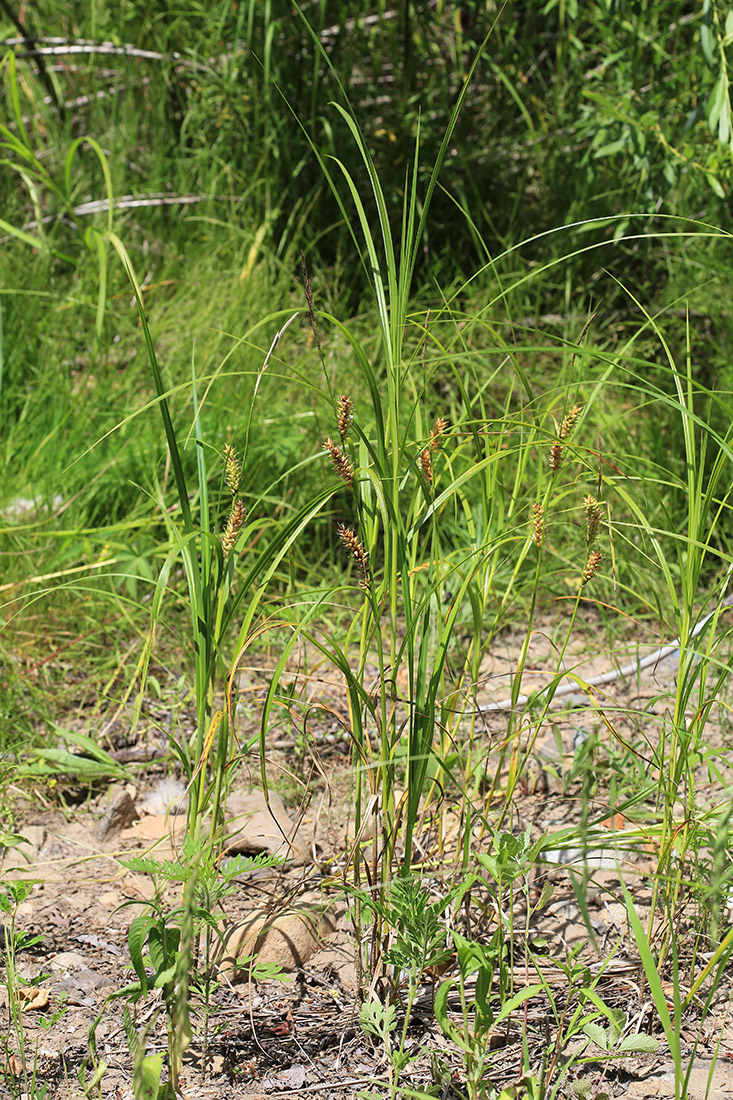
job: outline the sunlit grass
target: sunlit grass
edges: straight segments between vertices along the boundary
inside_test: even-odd
[[[149,183],[201,190],[207,202],[192,209],[114,208],[113,198],[133,188],[128,163],[151,85],[118,101],[131,118],[122,145],[77,143],[8,59],[4,73],[12,97],[3,137],[25,190],[15,196],[2,305],[2,649],[9,668],[0,702],[17,712],[1,746],[15,755],[42,723],[43,701],[55,697],[52,720],[83,706],[94,737],[111,707],[135,735],[145,715],[156,657],[173,655],[183,699],[196,710],[193,734],[172,719],[168,747],[189,791],[187,832],[216,858],[229,785],[255,749],[264,793],[272,784],[270,733],[283,714],[308,736],[309,703],[294,690],[290,659],[303,652],[329,676],[350,750],[354,813],[338,879],[353,901],[362,986],[380,993],[364,1019],[391,1051],[390,1092],[397,1093],[409,1021],[395,1022],[394,974],[407,972],[411,1004],[425,967],[451,943],[459,969],[435,999],[444,1033],[464,1052],[469,1095],[483,1096],[488,1034],[529,998],[515,963],[514,897],[523,896],[530,925],[529,877],[569,862],[576,899],[594,943],[586,892],[594,858],[613,862],[632,892],[639,859],[651,866],[651,902],[643,925],[629,893],[625,906],[682,1094],[679,1022],[692,1000],[680,983],[680,915],[693,900],[712,954],[688,958],[691,989],[721,981],[732,943],[723,923],[729,893],[727,773],[709,726],[728,707],[731,411],[723,306],[710,304],[720,332],[704,316],[698,269],[713,251],[726,266],[730,237],[706,222],[638,211],[633,200],[621,215],[572,206],[547,229],[523,221],[517,195],[503,211],[512,229],[496,233],[482,200],[457,183],[448,199],[440,189],[483,65],[480,49],[454,58],[461,89],[442,116],[411,117],[397,175],[350,100],[321,33],[289,9],[287,24],[274,21],[250,81],[262,98],[243,109],[230,70],[193,102],[184,88],[191,70],[221,39],[199,10],[210,35],[193,44],[186,26],[141,21],[163,53],[186,40],[188,68],[154,115],[174,147],[140,151]],[[679,672],[651,703],[617,702],[584,676],[578,644],[618,666],[632,653],[677,640]],[[524,1075],[538,1074],[536,1096],[559,1095],[564,1046],[581,1033],[621,1050],[621,1023],[570,959],[558,959],[571,994],[596,1006],[569,1019],[555,1011],[555,1050]],[[547,727],[554,729],[559,757],[540,761],[567,799],[567,821],[541,836],[526,830],[521,800]],[[239,669],[264,649],[268,657],[256,736],[245,730],[235,691]],[[279,163],[226,158],[231,112]],[[73,729],[64,743],[87,751],[78,769],[89,781],[125,771]],[[288,85],[277,44],[301,30],[312,75]],[[74,765],[69,749],[45,744],[20,763],[37,778]],[[487,696],[485,667],[511,633],[513,648],[504,699]],[[474,248],[458,263],[432,242],[443,224]],[[460,909],[493,921],[490,943],[467,939]],[[92,179],[107,201],[88,222],[77,208]],[[237,7],[237,33],[262,29],[253,3]],[[531,645],[542,634],[552,641],[544,668],[531,668]],[[440,945],[416,934],[424,915],[438,916]],[[525,973],[550,997],[539,960],[528,950]],[[671,1016],[659,975],[671,965],[675,998]],[[563,728],[592,725],[570,754]],[[302,194],[277,189],[287,172],[302,181]],[[510,98],[534,135],[529,106],[516,94]],[[448,997],[458,991],[461,1022],[448,1016]],[[340,101],[328,110],[317,98],[326,85]],[[59,217],[30,226],[45,202]],[[410,66],[392,37],[392,64]],[[491,733],[486,715],[503,715],[501,733]],[[661,269],[671,280],[663,295],[653,281]],[[12,514],[21,496],[34,503],[25,515]],[[557,55],[558,72],[570,73],[572,58]],[[573,710],[557,707],[573,685]]]

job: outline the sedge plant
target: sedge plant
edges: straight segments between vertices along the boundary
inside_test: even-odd
[[[226,775],[240,753],[234,727],[236,719],[236,671],[248,646],[263,626],[260,621],[267,585],[289,550],[332,493],[331,487],[322,490],[283,523],[255,513],[256,507],[272,490],[254,498],[255,506],[247,513],[240,483],[254,404],[271,356],[289,321],[278,328],[255,384],[244,436],[242,458],[232,444],[216,459],[227,502],[226,519],[221,521],[222,501],[210,499],[210,450],[205,443],[195,370],[189,384],[194,407],[192,436],[196,454],[196,489],[197,515],[192,508],[181,445],[169,409],[168,396],[145,314],[139,287],[122,242],[116,236],[113,243],[124,260],[137,302],[177,494],[177,507],[168,520],[171,549],[161,571],[153,597],[150,636],[142,665],[142,685],[166,591],[175,562],[182,560],[187,586],[195,667],[196,730],[190,741],[174,740],[172,746],[188,781],[187,836],[199,840],[204,813],[209,810],[209,835],[213,843],[219,831],[226,793]],[[243,547],[256,542],[257,548],[238,568]]]
[[[431,762],[440,758],[435,745],[447,658],[465,593],[474,578],[480,555],[470,548],[454,562],[447,557],[441,535],[441,514],[460,505],[463,484],[498,459],[494,452],[457,475],[452,475],[447,417],[430,417],[420,355],[409,335],[425,338],[411,318],[409,303],[416,263],[427,227],[429,208],[465,96],[482,54],[480,49],[451,115],[423,194],[419,169],[420,130],[416,130],[413,165],[406,177],[400,229],[394,234],[387,198],[369,148],[336,72],[332,72],[347,106],[334,105],[357,149],[368,181],[369,199],[365,200],[354,177],[337,157],[325,158],[313,140],[310,145],[348,226],[350,205],[356,212],[356,226],[350,231],[371,283],[378,316],[378,350],[372,355],[349,329],[326,311],[316,311],[305,270],[306,293],[315,346],[323,358],[318,322],[327,322],[346,337],[371,403],[367,414],[355,406],[350,394],[332,395],[336,442],[330,437],[323,443],[337,477],[350,491],[354,522],[345,517],[336,530],[343,552],[350,558],[361,595],[361,608],[343,645],[310,632],[311,640],[345,677],[353,750],[356,763],[354,885],[359,890],[364,872],[378,902],[396,867],[408,876],[415,857],[415,843],[424,797],[437,777]],[[358,840],[371,818],[374,838],[367,866]],[[271,699],[262,714],[262,759]],[[367,665],[376,660],[377,672],[373,682]],[[332,66],[327,53],[316,43],[325,63]],[[447,581],[453,598],[446,603]]]

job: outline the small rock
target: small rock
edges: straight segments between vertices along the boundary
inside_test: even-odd
[[[87,959],[79,953],[71,951],[57,953],[49,962],[50,969],[55,972],[78,970],[87,969]]]
[[[68,1004],[88,1004],[91,995],[100,990],[110,987],[115,984],[113,979],[88,968],[84,967],[63,980],[55,987],[67,993]]]
[[[117,889],[106,891],[98,896],[97,899],[98,904],[106,908],[112,908],[117,906],[120,902],[120,893]]]
[[[274,1077],[265,1077],[262,1082],[262,1087],[265,1092],[272,1091],[276,1092],[281,1091],[293,1091],[301,1089],[306,1083],[307,1075],[305,1066],[299,1063],[295,1063],[286,1070]]]
[[[119,832],[133,824],[139,816],[129,792],[124,789],[117,792],[109,801],[106,811],[97,828],[97,836],[100,841],[109,835]]]
[[[75,937],[76,941],[89,946],[102,949],[116,956],[123,954],[118,946],[110,941],[96,934],[92,933],[90,934],[82,934]]]
[[[257,854],[264,853],[283,857],[297,866],[310,862],[310,844],[302,829],[297,829],[291,820],[279,795],[274,792],[269,792],[269,804],[262,792],[236,791],[230,794],[227,804],[227,822],[225,826],[225,853],[230,854]]]
[[[46,502],[24,497],[14,497],[0,512],[4,519],[21,519],[39,514],[46,508],[55,512],[64,502],[60,495],[55,495],[50,501]]]
[[[20,834],[24,841],[19,845],[18,850],[29,862],[41,852],[46,838],[46,830],[44,826],[40,825],[25,825]]]
[[[182,819],[178,819],[173,815],[146,815],[142,817],[129,828],[124,830],[121,835],[121,840],[136,840],[142,843],[166,840],[172,837],[180,839],[185,831],[185,823]],[[156,852],[156,858],[160,859],[173,858],[160,847]]]
[[[224,934],[224,944],[218,969],[232,981],[247,980],[248,968],[244,965],[249,958],[254,957],[256,961],[273,963],[290,972],[304,965],[318,949],[324,939],[335,931],[340,912],[318,892],[306,893],[293,905],[287,909],[274,913],[261,909],[254,911],[246,920],[239,922]]]

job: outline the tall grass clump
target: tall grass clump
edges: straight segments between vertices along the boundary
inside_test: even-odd
[[[171,89],[161,112],[169,139],[190,153],[175,182],[201,184],[200,245],[235,237],[236,279],[225,310],[185,329],[185,304],[209,287],[170,290],[150,282],[143,222],[127,222],[116,207],[115,163],[89,141],[105,192],[91,229],[83,222],[81,143],[54,120],[64,168],[40,153],[26,125],[14,54],[5,63],[13,115],[2,131],[8,158],[41,214],[43,195],[66,220],[4,226],[19,249],[38,245],[50,266],[82,253],[95,293],[86,303],[98,356],[111,326],[127,316],[124,340],[144,347],[147,391],[130,412],[138,372],[114,421],[121,434],[144,422],[155,440],[134,511],[105,526],[109,505],[82,491],[92,530],[48,527],[70,560],[41,580],[70,579],[89,543],[105,546],[107,578],[138,628],[144,612],[147,633],[128,692],[135,727],[170,606],[185,616],[192,657],[195,726],[190,736],[175,728],[169,744],[187,785],[187,842],[173,881],[189,881],[188,913],[169,914],[161,896],[134,926],[131,952],[143,997],[149,989],[143,948],[156,947],[175,1079],[190,1035],[187,1008],[196,873],[216,876],[228,785],[250,749],[258,748],[263,792],[269,793],[270,738],[278,705],[297,711],[286,681],[297,649],[338,670],[346,707],[327,701],[350,738],[354,798],[340,883],[354,899],[358,960],[373,981],[360,1021],[389,1050],[391,1096],[409,1059],[410,1013],[427,969],[436,985],[446,964],[458,969],[434,993],[435,1018],[463,1057],[469,1096],[486,1096],[492,1032],[531,999],[546,997],[557,1036],[536,1058],[523,1043],[522,1080],[539,1096],[556,1096],[586,1047],[563,1060],[569,1042],[596,1043],[607,1055],[651,1049],[603,999],[599,979],[571,954],[551,961],[566,978],[567,997],[556,1000],[529,932],[550,898],[545,872],[566,870],[593,943],[588,884],[596,860],[620,882],[597,888],[622,898],[660,1025],[673,1054],[679,1095],[686,1087],[679,1040],[682,1017],[699,991],[719,984],[733,946],[723,918],[728,899],[729,802],[709,726],[726,702],[730,548],[731,394],[713,383],[694,338],[691,309],[670,290],[668,312],[647,306],[643,257],[725,250],[730,239],[707,224],[665,215],[655,206],[660,176],[682,190],[647,145],[655,121],[620,111],[598,91],[606,55],[596,44],[591,95],[605,123],[580,106],[576,130],[588,139],[564,216],[524,227],[521,197],[498,234],[485,201],[445,172],[487,73],[504,88],[534,142],[551,110],[569,126],[570,97],[588,73],[581,35],[558,37],[547,107],[523,95],[488,50],[468,18],[455,21],[455,94],[443,115],[404,111],[398,171],[385,159],[338,75],[350,52],[336,56],[321,4],[315,28],[290,6],[252,4],[195,12],[207,32],[198,49],[190,26],[170,13],[141,19],[137,34],[151,33]],[[263,639],[275,649],[257,735],[245,740],[236,689],[241,665]],[[237,319],[240,301],[254,299],[256,280],[295,266],[296,242],[303,245],[298,303],[277,283],[285,304],[249,325]],[[616,192],[604,191],[579,223],[569,216],[622,153],[624,173],[644,170],[644,187],[618,214],[606,212]],[[243,150],[227,161],[232,118],[264,149],[245,207],[261,216],[244,230],[228,207],[250,163]],[[651,699],[618,700],[611,686],[672,655],[679,655],[676,676]],[[389,52],[392,76],[416,97],[419,86],[408,3]],[[560,787],[565,821],[544,827],[529,771],[536,757]],[[492,28],[513,64],[531,57],[532,27],[502,21]],[[439,230],[474,247],[459,277],[454,262],[430,266]],[[696,880],[702,932],[684,959],[683,910]],[[217,86],[208,55],[233,21],[236,39]],[[627,886],[643,859],[652,881],[643,920]],[[707,47],[722,68],[726,45],[711,5],[704,6]],[[505,693],[493,691],[489,660],[503,644],[511,653]],[[323,191],[339,212],[331,251],[316,213]],[[584,17],[575,6],[547,4],[545,12],[566,32]],[[252,102],[238,92],[238,65],[260,36],[265,47],[245,75]],[[728,178],[720,165],[695,163],[696,178],[717,193]],[[590,677],[574,643],[580,637],[611,670]],[[306,42],[295,91],[288,83],[288,42]],[[727,83],[707,119],[722,143]],[[284,173],[303,180],[296,203],[272,183]],[[29,407],[18,383],[13,396],[16,441]],[[639,80],[650,43],[645,37],[636,55],[620,60]],[[270,422],[284,423],[285,458],[275,464]],[[544,185],[559,171],[563,150],[536,165]],[[144,1043],[127,1027],[139,1080],[145,1076]],[[545,201],[530,189],[527,207],[558,211],[557,190]],[[640,26],[637,21],[599,32],[602,46]],[[39,526],[12,534],[16,563]],[[339,263],[353,275],[354,288],[338,303]],[[533,644],[543,637],[550,647],[542,669],[533,668]],[[301,436],[292,431],[294,409],[314,426]],[[366,285],[365,316],[345,319]],[[89,775],[104,753],[87,738]],[[550,729],[560,749],[556,757],[541,756]],[[705,798],[703,769],[719,783],[714,797]],[[207,124],[222,117],[207,160]],[[669,1006],[660,975],[672,973],[673,1003]],[[320,100],[326,86],[340,99],[329,109]],[[194,71],[202,81],[199,101],[189,95]],[[269,179],[264,154],[280,158]],[[132,581],[150,592],[143,608]]]
[[[314,342],[328,378],[319,331],[320,320],[337,326],[346,335],[371,404],[367,423],[349,393],[331,397],[339,445],[329,438],[323,443],[334,471],[350,492],[354,527],[341,520],[337,533],[344,553],[350,558],[363,593],[361,610],[343,647],[311,636],[344,675],[349,701],[349,718],[357,774],[355,828],[357,839],[372,817],[374,836],[369,878],[372,889],[382,889],[393,873],[395,857],[407,874],[414,863],[413,842],[429,774],[438,719],[438,701],[456,617],[474,570],[469,556],[456,564],[445,561],[439,522],[440,510],[455,505],[460,488],[446,461],[444,485],[441,451],[448,437],[446,416],[431,416],[427,401],[428,369],[420,376],[414,336],[424,345],[430,332],[417,330],[408,311],[414,271],[428,221],[430,205],[479,53],[453,110],[424,194],[420,194],[418,167],[421,130],[416,129],[414,163],[406,177],[400,226],[396,238],[386,196],[362,131],[350,107],[335,107],[360,155],[368,181],[369,197],[363,198],[356,181],[339,157],[325,157],[314,143],[312,148],[347,223],[351,224],[349,205],[355,208],[358,228],[351,232],[373,290],[379,329],[378,350],[372,357],[336,318],[315,310],[310,281],[304,265],[304,283]],[[459,590],[446,613],[443,596],[449,579]],[[354,852],[356,886],[361,882],[362,856]],[[321,51],[348,105],[348,100],[325,51]],[[373,681],[366,668],[371,659],[377,663]],[[400,771],[404,772],[404,794],[397,790]],[[342,183],[350,198],[342,199]]]
[[[349,725],[355,769],[353,885],[383,903],[393,874],[409,876],[425,858],[425,814],[430,806],[438,812],[446,784],[454,783],[465,796],[473,765],[461,763],[462,724],[491,635],[505,622],[519,589],[530,594],[528,644],[540,577],[541,521],[582,407],[573,398],[579,384],[570,376],[541,407],[520,368],[515,381],[528,407],[515,412],[514,384],[506,387],[505,405],[489,412],[488,388],[482,379],[475,395],[463,379],[463,367],[472,360],[454,310],[447,304],[422,318],[410,311],[412,282],[436,184],[469,84],[468,80],[452,114],[424,194],[419,192],[419,126],[396,234],[379,173],[352,110],[336,105],[362,158],[369,189],[366,198],[340,158],[325,158],[314,143],[313,150],[347,222],[350,203],[357,214],[353,237],[372,283],[379,328],[378,350],[372,353],[334,316],[316,308],[308,272],[302,272],[314,347],[321,358],[332,408],[333,430],[323,445],[337,487],[341,483],[350,512],[339,520],[336,535],[361,591],[361,608],[342,642],[309,629],[304,633],[342,673],[349,702]],[[323,349],[325,324],[344,335],[359,370],[369,412],[330,382]],[[509,731],[504,745],[511,749],[512,772],[504,797],[505,814],[534,739],[521,743],[527,729],[521,706],[522,660],[513,681]],[[601,553],[594,547],[601,507],[594,501],[586,559],[578,563],[576,604],[598,568]],[[435,379],[449,377],[459,396],[452,423],[431,395]],[[468,857],[473,820],[487,822],[484,809],[464,803],[463,842],[457,846]],[[277,677],[296,638],[285,649],[262,717],[261,760],[266,761],[268,719],[277,690]],[[383,948],[378,919],[374,924],[370,959],[375,971]],[[548,453],[547,466],[529,472],[531,456],[538,446]],[[467,609],[470,641],[462,653],[457,643],[459,621],[464,630]],[[525,498],[528,476],[536,478],[532,503]],[[500,443],[505,433],[515,437],[505,450]],[[553,697],[549,689],[543,704],[545,714]],[[438,813],[438,848],[444,845]]]
[[[555,699],[567,693],[569,644],[580,612],[593,604],[603,562],[610,567],[597,604],[613,609],[619,590],[666,615],[653,590],[656,574],[664,577],[682,657],[670,734],[664,732],[645,793],[664,808],[653,833],[658,858],[657,887],[669,881],[670,837],[680,840],[677,798],[685,768],[689,790],[695,787],[685,711],[691,682],[684,672],[702,576],[728,498],[717,490],[730,454],[729,443],[701,422],[704,458],[690,431],[691,373],[686,385],[671,358],[659,384],[647,380],[634,355],[645,320],[619,353],[599,353],[600,368],[576,366],[590,321],[576,340],[566,371],[538,387],[520,357],[538,355],[536,335],[522,348],[497,344],[512,377],[476,373],[476,390],[466,382],[465,366],[476,361],[450,298],[428,314],[410,309],[412,280],[435,186],[464,99],[459,96],[424,195],[419,197],[419,128],[396,231],[377,168],[352,109],[335,105],[360,154],[368,187],[366,195],[340,157],[326,158],[314,142],[314,154],[349,226],[372,284],[378,322],[378,350],[371,353],[340,319],[317,307],[307,269],[302,272],[314,347],[321,360],[333,421],[322,448],[345,507],[335,531],[360,593],[361,606],[342,642],[304,625],[303,634],[335,665],[344,678],[349,707],[348,725],[355,767],[355,816],[350,860],[353,887],[376,902],[368,964],[376,971],[389,950],[383,903],[394,873],[405,878],[446,851],[440,807],[448,785],[458,790],[462,822],[451,856],[466,872],[475,824],[485,830],[498,800],[498,828],[514,820],[514,797]],[[659,528],[633,496],[637,486],[656,510],[669,489],[663,477],[641,472],[634,455],[608,448],[594,432],[609,419],[603,402],[614,389],[625,391],[640,409],[652,404],[682,417],[688,501],[693,501],[684,532]],[[478,753],[488,773],[488,798],[478,798],[473,755],[483,733],[480,708],[473,703],[485,654],[492,640],[521,605],[525,632],[508,699],[494,706],[507,713],[507,729],[495,755]],[[569,607],[545,689],[527,697],[521,688],[538,606],[548,589],[558,595],[558,563],[574,572]],[[331,379],[323,350],[329,326],[347,341],[366,395],[361,402]],[[273,677],[262,720],[261,759],[266,766],[267,730],[281,672],[298,637],[294,633]],[[448,376],[454,389],[452,415],[434,399],[435,380]],[[574,831],[584,850],[600,841],[597,817]],[[569,673],[592,715],[600,711],[593,685]],[[631,830],[618,850],[632,850],[640,837]],[[678,569],[670,565],[670,545],[682,549]],[[515,287],[508,281],[494,300],[505,301]],[[478,316],[469,331],[491,326]],[[499,277],[500,256],[486,268]],[[573,526],[584,532],[570,550]],[[729,556],[716,548],[715,559],[724,566]],[[711,481],[708,446],[716,450]],[[709,711],[710,699],[698,709],[699,719]]]
[[[273,494],[273,486],[264,486],[260,494],[253,493],[253,508],[248,512],[242,497],[241,473],[246,464],[249,431],[258,390],[276,346],[292,319],[292,315],[276,333],[255,383],[240,453],[234,443],[226,445],[222,454],[212,456],[203,436],[199,382],[193,368],[190,386],[193,408],[190,438],[196,454],[195,513],[192,507],[179,438],[171,418],[167,392],[144,311],[139,285],[120,242],[116,242],[125,262],[136,299],[154,381],[179,505],[172,515],[165,509],[171,548],[158,579],[152,603],[150,647],[174,564],[180,559],[186,579],[195,664],[196,731],[190,742],[176,741],[172,744],[188,782],[188,836],[198,840],[205,810],[210,810],[210,840],[215,843],[222,820],[227,774],[241,749],[236,738],[236,670],[248,647],[261,628],[259,618],[267,585],[285,556],[332,492],[329,487],[281,523],[273,520],[264,504]],[[212,457],[219,469],[219,493],[212,500],[209,487]],[[234,571],[245,548],[254,546],[239,577]],[[145,685],[145,668],[141,671],[141,686]]]

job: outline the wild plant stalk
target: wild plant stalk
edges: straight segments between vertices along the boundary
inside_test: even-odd
[[[664,352],[675,395],[657,392],[656,396],[677,412],[681,423],[684,452],[686,517],[682,533],[673,535],[671,556],[664,537],[673,533],[653,528],[633,497],[620,482],[614,488],[636,520],[653,548],[676,620],[675,632],[679,641],[679,661],[671,713],[663,725],[661,741],[656,753],[658,772],[658,798],[661,814],[661,830],[658,843],[658,856],[647,935],[652,940],[660,901],[669,917],[661,948],[662,961],[669,948],[676,909],[681,899],[683,867],[690,844],[698,828],[696,768],[704,742],[704,731],[712,706],[724,680],[720,675],[710,691],[710,669],[718,662],[713,653],[720,637],[716,634],[731,569],[730,557],[716,548],[717,528],[728,515],[729,490],[723,488],[733,454],[731,428],[721,437],[695,407],[704,399],[711,408],[715,397],[693,382],[693,357],[688,324],[684,370],[679,369],[662,329],[634,298],[649,323]],[[717,609],[703,635],[696,631],[705,573],[716,560],[719,567],[727,565],[716,595]]]
[[[228,494],[226,520],[220,525],[221,502],[212,503],[209,494],[209,471],[195,371],[192,371],[193,437],[196,452],[198,519],[194,518],[179,442],[168,406],[168,397],[144,310],[139,287],[124,246],[114,234],[110,240],[124,261],[136,300],[156,392],[177,493],[180,524],[165,508],[161,510],[168,524],[172,546],[157,583],[153,599],[151,634],[147,652],[149,658],[173,564],[181,557],[187,583],[195,666],[196,730],[189,744],[174,739],[172,744],[188,782],[187,836],[197,841],[205,812],[209,811],[209,834],[212,845],[219,838],[227,776],[237,750],[235,737],[237,668],[254,634],[268,584],[282,560],[333,491],[326,488],[281,525],[268,517],[248,518],[240,484],[242,461],[232,445],[219,460],[220,481]],[[278,329],[255,383],[244,442],[246,456],[252,413],[261,382],[277,343],[294,317]],[[237,573],[241,548],[256,535],[263,535],[255,552],[244,560],[241,572]],[[145,667],[141,679],[141,692],[145,681]],[[255,504],[261,498],[253,493]]]
[[[339,475],[353,490],[358,529],[341,528],[341,540],[358,567],[365,594],[361,616],[358,669],[352,674],[346,653],[331,654],[348,676],[352,725],[357,761],[357,837],[362,832],[363,780],[368,777],[370,814],[379,806],[370,873],[372,888],[383,890],[392,873],[394,855],[401,830],[403,872],[408,873],[414,859],[413,840],[433,749],[438,697],[455,620],[472,572],[468,565],[453,604],[444,618],[442,595],[445,578],[438,521],[441,507],[455,495],[458,485],[439,486],[433,462],[444,427],[436,424],[428,440],[413,442],[409,426],[421,427],[423,388],[405,348],[410,290],[434,190],[470,81],[482,55],[479,50],[453,110],[424,194],[419,202],[418,152],[421,135],[416,131],[414,159],[405,188],[399,239],[394,239],[387,201],[376,167],[353,111],[336,104],[336,110],[350,133],[367,174],[377,229],[355,182],[343,163],[333,157],[356,211],[360,235],[351,230],[358,252],[364,247],[379,320],[381,371],[354,339],[350,340],[370,395],[374,432],[367,436],[363,418],[357,413],[352,424],[357,446],[347,455],[327,444]],[[352,225],[339,185],[316,144],[310,144],[347,223]],[[379,663],[377,691],[369,690],[363,679],[370,655]],[[308,31],[348,105],[348,98],[327,54],[306,23]],[[397,796],[397,774],[404,747],[405,797]],[[398,678],[402,669],[406,675],[405,718],[402,714]],[[377,735],[377,752],[373,750],[372,734],[364,727],[362,714],[371,716]],[[357,882],[360,876],[358,851],[355,856]]]
[[[717,523],[723,513],[729,490],[720,498],[720,480],[729,476],[732,432],[719,442],[711,460],[708,447],[716,445],[707,432],[698,430],[692,374],[692,353],[687,326],[686,371],[679,371],[670,354],[669,360],[682,418],[687,484],[687,504],[686,543],[682,556],[680,575],[679,621],[680,655],[672,717],[664,792],[664,826],[660,842],[660,864],[655,886],[649,930],[651,934],[654,906],[662,883],[669,883],[665,901],[671,914],[676,913],[680,898],[684,860],[697,825],[698,810],[695,772],[713,699],[707,692],[719,618],[731,571],[729,565],[718,600],[718,613],[711,619],[704,645],[698,649],[694,633],[696,609],[700,605],[701,576],[708,556],[712,551]],[[680,824],[676,820],[680,800],[684,801],[684,819]],[[672,866],[672,854],[675,849],[679,858],[677,866]]]
[[[32,880],[0,883],[0,913],[8,917],[7,922],[3,924],[4,936],[4,982],[7,995],[8,1035],[0,1036],[0,1079],[4,1080],[10,1096],[19,1100],[22,1096],[35,1097],[40,1084],[37,1049],[31,1050],[26,1031],[20,987],[23,983],[17,968],[17,951],[37,945],[43,937],[18,930],[18,908],[28,896],[34,884]]]
[[[512,681],[512,705],[509,711],[509,725],[506,741],[512,744],[512,754],[504,794],[504,802],[496,828],[501,828],[509,811],[518,780],[523,773],[533,751],[538,734],[549,712],[556,691],[565,674],[564,659],[574,631],[581,599],[587,586],[596,575],[603,559],[597,543],[603,512],[602,506],[594,496],[587,495],[583,502],[583,513],[585,540],[583,567],[578,572],[576,596],[555,661],[555,670],[548,684],[539,694],[537,710],[532,715],[529,735],[523,749],[519,741],[523,728],[523,713],[517,705],[530,644],[540,578],[542,549],[548,535],[547,526],[551,520],[550,499],[557,486],[555,478],[561,468],[567,448],[582,412],[580,405],[573,405],[556,427],[556,436],[550,444],[547,459],[550,478],[541,502],[532,504],[530,529],[524,551],[532,543],[537,551],[534,579],[531,590],[528,624]],[[495,773],[495,785],[502,768],[499,764]]]

